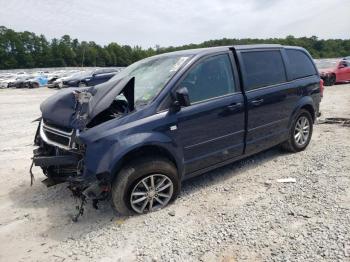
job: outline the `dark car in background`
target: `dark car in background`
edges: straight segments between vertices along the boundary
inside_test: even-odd
[[[62,85],[63,89],[65,87],[81,87],[92,86],[100,84],[105,82],[112,78],[119,70],[118,69],[110,68],[104,68],[102,69],[98,69],[91,71],[80,72],[73,75],[63,80]]]
[[[247,45],[209,48],[180,51],[151,57],[132,64],[106,83],[91,87],[64,89],[41,103],[42,117],[35,136],[34,165],[40,166],[47,177],[46,184],[51,185],[67,181],[74,195],[82,197],[82,203],[87,199],[98,201],[111,195],[114,208],[121,214],[146,213],[162,208],[176,198],[180,191],[181,181],[278,145],[292,152],[299,152],[307,147],[311,139],[314,121],[319,114],[319,107],[323,90],[322,82],[310,54],[304,48],[275,45]]]
[[[26,75],[18,77],[12,82],[8,83],[8,88],[28,88],[28,84],[29,82],[33,77],[30,75]]]

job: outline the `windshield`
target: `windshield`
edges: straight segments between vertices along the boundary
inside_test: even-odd
[[[160,91],[164,87],[167,82],[179,69],[189,58],[191,56],[177,55],[162,55],[141,60],[129,66],[112,78],[113,80],[120,79],[126,77],[135,77],[135,106],[138,106],[146,104],[154,98]]]
[[[325,69],[332,68],[336,67],[339,61],[339,59],[315,59],[315,63],[318,69]]]

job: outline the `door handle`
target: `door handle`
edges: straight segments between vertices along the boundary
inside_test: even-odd
[[[235,104],[228,105],[227,108],[229,111],[233,111],[238,109],[242,107],[242,103],[233,103]]]
[[[264,101],[264,99],[260,98],[262,99],[258,99],[251,101],[251,103],[253,106],[257,106],[261,105]]]

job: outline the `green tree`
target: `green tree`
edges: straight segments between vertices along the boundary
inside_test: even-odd
[[[255,38],[234,39],[226,38],[206,41],[198,44],[190,44],[179,46],[162,47],[157,45],[153,48],[144,49],[139,46],[120,45],[117,43],[111,43],[105,46],[99,45],[92,41],[88,42],[84,41],[80,42],[76,39],[71,39],[70,35],[64,35],[59,39],[55,38],[50,41],[47,40],[44,35],[37,35],[28,31],[22,32],[17,32],[0,25],[0,69],[46,67],[77,66],[126,66],[143,58],[162,53],[186,49],[220,46],[246,44],[255,44],[270,43],[286,45],[294,45],[304,47],[311,53],[314,58],[320,58],[341,57],[350,55],[350,39],[319,39],[315,36],[309,37],[301,37],[297,38],[291,35],[284,38],[254,39]]]

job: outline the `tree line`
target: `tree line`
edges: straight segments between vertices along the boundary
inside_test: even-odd
[[[48,40],[45,36],[26,31],[22,32],[17,32],[0,25],[0,69],[27,68],[43,67],[90,66],[126,66],[141,59],[157,54],[185,49],[217,46],[228,45],[273,43],[276,44],[301,46],[307,49],[314,58],[326,58],[350,56],[350,39],[319,39],[315,36],[309,37],[300,37],[288,36],[284,38],[254,39],[255,38],[235,39],[224,38],[216,40],[211,40],[198,44],[192,44],[175,47],[163,47],[157,46],[153,48],[144,49],[139,46],[120,45],[114,42],[104,46],[99,45],[92,41],[88,42],[84,41],[79,42],[78,39],[73,39],[68,35],[64,35],[59,39],[55,38]]]

